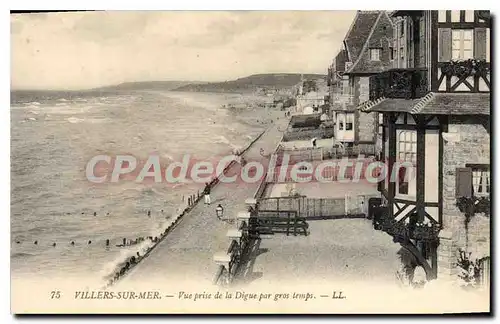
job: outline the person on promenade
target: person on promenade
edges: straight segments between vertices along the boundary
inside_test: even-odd
[[[221,220],[223,215],[223,206],[222,208],[221,204],[217,204],[219,205],[216,208],[216,214],[218,219]]]
[[[207,183],[205,184],[204,193],[204,203],[210,205],[211,201],[210,196],[210,187],[209,183]]]

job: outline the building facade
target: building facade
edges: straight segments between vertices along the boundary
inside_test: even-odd
[[[392,65],[393,53],[392,45],[393,29],[392,19],[386,11],[358,11],[354,20],[345,37],[342,50],[337,54],[332,65],[329,69],[330,91],[330,109],[332,118],[335,122],[337,142],[361,154],[373,155],[381,150],[381,138],[378,134],[379,122],[378,113],[360,114],[357,108],[359,104],[369,100],[369,77],[388,68]]]
[[[370,78],[370,100],[358,107],[364,113],[379,112],[382,116],[382,161],[386,161],[388,177],[378,186],[382,196],[382,205],[375,216],[375,226],[391,235],[412,253],[427,273],[428,278],[448,278],[457,274],[459,270],[457,264],[461,251],[471,252],[473,258],[481,264],[490,259],[490,224],[490,96],[489,11],[398,11],[391,13],[396,20],[393,67]],[[400,167],[404,163],[409,167]]]
[[[327,81],[323,79],[316,79],[314,80],[302,80],[298,87],[296,98],[296,113],[301,114],[308,115],[320,113],[322,114],[325,106],[326,100],[328,100],[328,92]]]

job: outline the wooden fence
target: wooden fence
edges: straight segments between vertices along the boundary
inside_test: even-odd
[[[375,196],[371,195],[360,195],[352,196],[346,195],[345,197],[339,198],[308,198],[304,196],[286,197],[276,197],[262,198],[258,200],[258,211],[277,211],[277,215],[281,211],[288,211],[292,210],[297,211],[298,215],[307,219],[319,219],[342,218],[364,218],[367,216],[368,200]]]

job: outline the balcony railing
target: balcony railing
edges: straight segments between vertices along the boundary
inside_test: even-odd
[[[389,98],[414,99],[422,97],[427,94],[429,89],[427,79],[427,69],[391,69],[370,77],[370,100],[375,100],[382,97]]]
[[[371,209],[374,228],[377,230],[381,230],[392,236],[394,240],[401,241],[408,239],[413,239],[427,241],[433,241],[437,240],[440,229],[441,231],[441,226],[435,220],[427,219],[430,220],[426,223],[418,221],[418,218],[416,214],[412,214],[409,218],[410,221],[407,223],[403,221],[398,221],[394,218],[390,217],[388,207],[384,206],[376,206]]]
[[[490,92],[490,76],[491,66],[489,62],[482,60],[469,59],[469,60],[442,62],[438,63],[440,74],[438,78],[436,88],[440,91],[452,92],[456,91],[465,92],[463,91],[478,92]]]

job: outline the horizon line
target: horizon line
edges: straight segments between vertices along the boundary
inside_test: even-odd
[[[310,75],[319,75],[326,76],[326,73],[300,72],[268,72],[266,73],[255,73],[242,76],[231,79],[206,81],[202,80],[182,80],[178,79],[160,80],[152,80],[130,81],[125,81],[118,83],[111,84],[93,87],[91,88],[47,88],[10,88],[10,92],[21,91],[84,91],[101,90],[110,87],[114,87],[125,84],[139,83],[158,82],[185,82],[202,84],[217,83],[228,82],[257,75],[271,75],[282,74],[295,75],[299,74]]]

